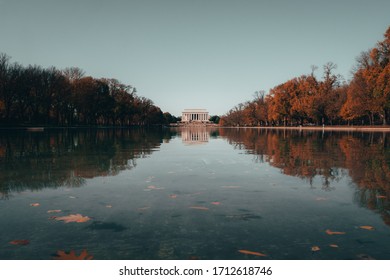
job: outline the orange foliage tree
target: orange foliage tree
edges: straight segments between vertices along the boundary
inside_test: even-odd
[[[226,115],[222,116],[220,124],[225,125],[263,126],[274,125],[300,125],[309,124],[325,125],[343,124],[352,122],[360,124],[374,124],[381,120],[384,125],[388,123],[390,115],[390,26],[385,33],[384,40],[377,43],[376,47],[367,52],[363,52],[358,58],[353,78],[349,84],[345,83],[340,75],[333,74],[337,64],[330,62],[324,65],[323,69],[324,73],[321,80],[317,79],[314,74],[315,67],[311,74],[293,78],[271,89],[267,95],[263,94],[261,99],[255,99],[232,109]]]

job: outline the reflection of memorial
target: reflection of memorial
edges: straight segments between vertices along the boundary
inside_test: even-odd
[[[195,128],[191,128],[183,130],[182,130],[181,134],[182,142],[186,144],[192,145],[193,144],[203,144],[208,142],[209,140],[209,133],[210,132],[205,129],[199,128],[197,128],[193,127]]]

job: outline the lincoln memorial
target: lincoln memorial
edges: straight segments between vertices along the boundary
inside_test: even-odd
[[[182,113],[182,122],[186,123],[193,122],[197,122],[201,123],[205,122],[209,122],[209,114],[206,109],[185,109]]]

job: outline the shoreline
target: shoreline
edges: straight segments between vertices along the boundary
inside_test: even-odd
[[[328,131],[341,131],[374,132],[390,132],[390,126],[323,126],[325,127],[319,126],[309,126],[295,127],[297,126],[289,127],[266,127],[262,126],[246,127],[242,126],[236,127],[224,127],[220,126],[220,127],[225,128],[248,129],[262,129],[269,130],[267,129],[274,130],[301,130]]]
[[[344,131],[367,132],[390,132],[390,125],[384,126],[317,126],[274,126],[221,126],[214,124],[209,124],[207,125],[180,125],[174,126],[168,125],[162,125],[160,127],[173,128],[198,128],[202,127],[206,128],[217,128],[240,129],[252,129],[275,130],[286,130],[329,131]],[[70,127],[64,126],[0,126],[0,130],[12,130],[41,131],[55,129],[114,129],[125,129],[139,127],[157,127],[161,125],[133,125],[135,126],[68,126]]]

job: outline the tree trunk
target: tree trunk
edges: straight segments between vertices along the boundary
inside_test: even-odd
[[[374,125],[373,124],[373,116],[371,112],[368,114],[370,126]]]

